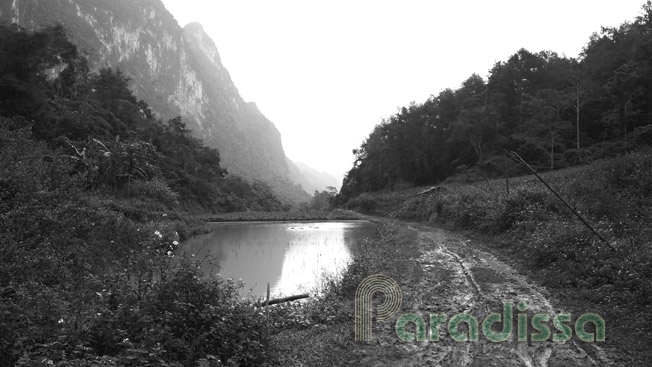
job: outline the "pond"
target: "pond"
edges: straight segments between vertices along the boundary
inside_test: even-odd
[[[367,221],[343,221],[339,222],[248,222],[240,223],[211,223],[212,231],[207,234],[196,236],[184,242],[182,247],[185,254],[192,254],[202,261],[202,271],[207,275],[219,274],[224,278],[242,279],[245,283],[243,295],[250,293],[257,297],[266,295],[267,282],[270,284],[272,298],[312,292],[319,289],[323,279],[341,274],[352,260],[353,254],[360,249],[361,242],[375,236],[375,225]]]

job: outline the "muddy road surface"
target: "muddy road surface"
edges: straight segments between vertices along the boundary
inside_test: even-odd
[[[358,343],[356,365],[369,366],[526,366],[530,367],[565,366],[605,366],[618,365],[619,357],[617,351],[607,349],[604,342],[584,342],[577,337],[575,322],[579,315],[571,315],[571,320],[563,321],[565,310],[554,307],[553,297],[507,264],[474,245],[460,235],[440,229],[411,223],[406,230],[415,231],[417,244],[413,247],[412,266],[416,271],[392,274],[402,293],[401,310],[391,319],[374,323],[371,341]],[[426,340],[408,342],[400,339],[396,329],[397,318],[409,313],[419,315],[426,323]],[[449,331],[449,321],[457,314],[472,315],[478,322],[478,341],[456,342]],[[482,325],[484,319],[491,314],[501,314],[501,322],[494,323],[490,337],[504,330],[504,303],[512,303],[511,332],[503,341],[494,341],[483,332]],[[535,315],[549,315],[542,323],[550,330],[550,336],[544,341],[532,341],[533,335],[543,338],[541,327],[535,328],[532,321]],[[554,334],[563,334],[553,323],[556,317],[570,330],[572,337],[564,341],[553,341]],[[438,338],[434,338],[431,331],[430,315],[441,315],[443,320],[437,329]],[[460,322],[456,328],[462,336],[471,337],[469,323]],[[402,330],[406,336],[417,337],[416,323],[409,323]],[[528,326],[521,329],[521,342],[518,335],[519,314],[521,323]],[[592,323],[582,329],[596,334]],[[378,297],[373,308],[384,302],[384,298]],[[516,308],[520,301],[522,309]]]

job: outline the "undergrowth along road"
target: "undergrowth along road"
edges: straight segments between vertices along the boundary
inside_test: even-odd
[[[285,351],[287,365],[325,366],[329,365],[394,366],[428,365],[441,366],[562,366],[646,365],[647,356],[635,350],[623,350],[611,332],[610,318],[606,318],[606,342],[588,343],[578,339],[575,330],[575,322],[580,313],[600,313],[588,303],[569,302],[569,309],[563,299],[556,296],[530,273],[488,244],[460,233],[421,223],[409,223],[383,218],[365,217],[379,224],[379,237],[368,243],[342,280],[326,298],[305,306],[307,312],[323,312],[325,303],[332,316],[306,326],[287,330],[276,337],[277,347]],[[354,301],[356,287],[365,277],[381,273],[397,281],[402,293],[402,306],[398,314],[390,320],[374,323],[372,332],[373,338],[370,342],[354,342]],[[505,301],[513,304],[511,337],[500,343],[490,341],[481,334],[477,342],[457,342],[449,335],[448,321],[457,314],[473,315],[480,325],[485,317],[493,313],[502,314]],[[405,342],[399,338],[395,329],[397,318],[408,313],[419,315],[428,323],[430,314],[445,316],[445,323],[440,324],[438,341],[430,341],[431,335],[423,342]],[[552,335],[545,342],[533,342],[530,337],[539,331],[532,328],[532,319],[535,314],[546,314],[551,317],[546,323],[552,333],[559,333],[551,321],[557,316],[571,313],[571,320],[563,322],[572,329],[572,338],[564,342],[553,342]],[[528,342],[517,342],[519,314],[526,315]],[[521,301],[527,304],[527,311],[519,313],[516,305]],[[463,322],[457,329],[464,333],[469,331]],[[412,333],[416,331],[410,325],[407,330]],[[596,332],[589,326],[586,331]]]

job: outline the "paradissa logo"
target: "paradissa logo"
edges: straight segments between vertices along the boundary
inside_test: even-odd
[[[429,334],[429,341],[439,341],[440,326],[445,325],[451,338],[458,342],[478,342],[480,330],[486,339],[493,342],[503,342],[511,339],[513,332],[513,302],[504,302],[502,314],[494,313],[486,316],[481,323],[474,316],[467,314],[458,314],[448,319],[444,314],[430,314],[427,322],[419,315],[411,313],[400,316],[396,322],[395,329],[398,337],[405,342],[426,341],[426,334]],[[379,293],[384,296],[384,300],[377,308],[377,321],[388,320],[398,313],[402,298],[400,288],[394,280],[384,275],[372,275],[361,282],[356,291],[355,304],[355,341],[370,341],[372,333],[373,309],[372,301],[374,294]],[[549,326],[552,317],[548,314],[535,314],[528,323],[527,304],[520,301],[516,307],[518,312],[516,326],[517,340],[521,342],[534,341],[546,341],[563,342],[572,338],[571,314],[557,314],[552,320],[553,332]],[[592,313],[586,313],[577,318],[574,327],[577,337],[583,342],[605,342],[605,321],[599,316]],[[587,332],[586,324],[593,324],[596,332]],[[407,331],[408,324],[414,324],[414,332]],[[537,331],[528,335],[528,325]],[[461,324],[466,324],[465,331],[460,331]],[[494,325],[503,324],[499,332]]]

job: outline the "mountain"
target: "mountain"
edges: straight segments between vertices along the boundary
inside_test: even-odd
[[[287,163],[290,171],[290,179],[301,185],[304,190],[312,194],[316,191],[322,192],[329,186],[338,188],[341,184],[341,182],[331,175],[327,173],[321,172],[303,163],[298,162],[294,162],[288,159]]]
[[[194,135],[202,139],[206,145],[219,150],[223,164],[229,172],[253,180],[261,180],[270,184],[277,195],[288,201],[300,202],[309,200],[309,196],[290,180],[290,172],[283,148],[279,131],[259,110],[255,104],[243,100],[221,60],[215,44],[198,23],[191,23],[182,28],[159,0],[1,0],[0,5],[0,21],[17,23],[23,27],[31,29],[59,23],[65,26],[72,40],[88,58],[92,70],[96,71],[104,67],[118,68],[131,78],[133,92],[148,103],[153,111],[164,120],[181,115]]]

